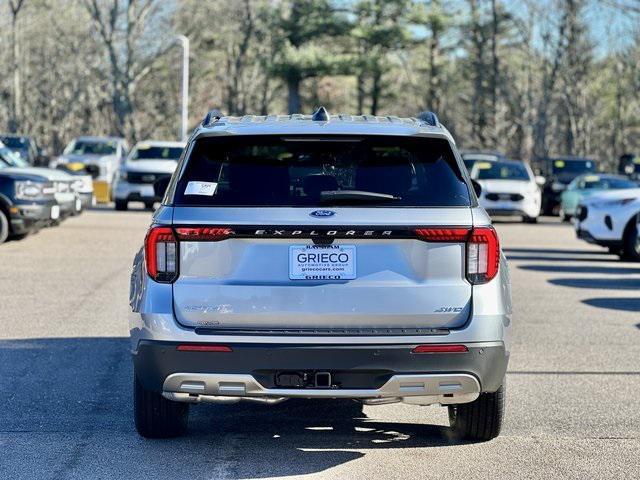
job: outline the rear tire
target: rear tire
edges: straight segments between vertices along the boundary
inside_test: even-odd
[[[18,240],[16,241],[22,240],[29,236],[31,232],[27,232],[25,233],[14,235],[11,236],[12,240]]]
[[[136,429],[141,436],[147,438],[171,438],[186,434],[188,425],[189,403],[174,402],[166,399],[159,393],[147,390],[141,385],[135,374],[134,377],[134,416]]]
[[[7,217],[4,212],[0,209],[0,244],[4,243],[7,239],[9,235],[9,222]]]
[[[152,202],[145,202],[145,208],[148,210],[153,210],[154,208],[155,202],[151,201]]]
[[[477,441],[487,441],[496,438],[500,433],[504,416],[506,389],[504,381],[503,384],[496,392],[486,393],[481,393],[479,397],[474,401],[470,403],[457,405],[451,405],[448,407],[450,424],[456,437],[464,440]]]
[[[523,216],[523,222],[529,224],[533,224],[537,223],[538,219],[539,218],[535,217]]]
[[[623,236],[622,258],[636,262],[640,262],[640,212],[631,219],[629,224],[625,229]]]
[[[128,210],[128,202],[125,200],[115,200],[115,210],[120,211],[124,211]]]

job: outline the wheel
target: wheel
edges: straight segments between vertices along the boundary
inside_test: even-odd
[[[188,424],[189,404],[167,400],[159,393],[146,390],[140,383],[135,374],[134,377],[134,417],[136,429],[141,436],[147,438],[170,438],[179,436],[186,433]]]
[[[607,248],[610,254],[616,255],[623,256],[622,250],[621,247],[617,246],[616,247],[610,246],[608,247]]]
[[[566,213],[561,209],[559,213],[560,216],[563,222],[570,222],[572,217],[571,215]]]
[[[125,200],[117,200],[116,198],[115,203],[115,209],[118,211],[126,211],[128,208],[128,202]]]
[[[0,209],[0,244],[4,243],[5,242],[9,235],[9,222],[7,217],[4,212]]]
[[[640,213],[637,213],[631,220],[625,229],[623,236],[623,249],[622,247],[623,258],[631,260],[631,261],[640,262]]]
[[[537,223],[538,219],[537,217],[533,217],[523,216],[523,221],[524,223],[533,224]]]
[[[470,403],[457,405],[451,405],[448,407],[450,424],[454,431],[455,436],[464,440],[481,441],[487,441],[497,437],[501,430],[504,414],[506,390],[504,381],[503,384],[496,392],[488,393],[481,393],[479,397],[474,401]]]
[[[146,201],[145,204],[145,208],[149,210],[153,210],[154,208],[155,202],[153,201]]]

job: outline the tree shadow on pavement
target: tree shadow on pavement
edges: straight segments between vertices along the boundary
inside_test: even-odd
[[[560,286],[577,288],[592,289],[619,290],[636,290],[640,289],[640,278],[561,278],[557,279],[550,279],[549,283]]]
[[[57,339],[0,340],[0,389],[3,393],[4,405],[0,412],[0,433],[3,437],[3,463],[16,465],[28,458],[34,472],[55,472],[55,476],[91,476],[95,469],[103,468],[113,473],[121,470],[133,476],[139,474],[199,478],[258,478],[311,474],[361,458],[365,449],[420,448],[455,444],[449,427],[381,421],[367,418],[361,404],[348,400],[290,400],[274,406],[245,402],[229,405],[198,405],[193,408],[187,437],[169,440],[144,440],[134,431],[132,409],[132,365],[127,338],[55,338]]]
[[[640,297],[630,298],[620,298],[613,297],[609,298],[594,298],[583,300],[582,302],[588,305],[599,308],[616,310],[617,311],[640,312]]]
[[[610,255],[608,251],[604,250],[589,250],[567,249],[545,248],[531,248],[511,247],[503,248],[505,253],[514,253],[537,254],[546,254],[583,255]]]
[[[548,272],[557,273],[576,273],[599,274],[640,274],[640,268],[620,267],[611,266],[581,265],[519,265],[517,268],[528,271]]]

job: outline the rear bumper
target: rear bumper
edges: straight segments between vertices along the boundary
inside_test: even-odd
[[[472,400],[480,393],[498,390],[506,371],[509,358],[503,343],[468,345],[468,352],[460,353],[414,354],[410,351],[417,345],[370,345],[226,344],[232,352],[202,352],[178,351],[176,342],[141,341],[133,357],[136,374],[145,389],[161,392],[173,400],[194,401],[207,400],[206,396],[254,397],[357,398],[400,399],[406,397],[433,397],[427,403],[461,403]],[[319,371],[331,374],[332,388],[281,388],[276,379],[281,372],[303,372],[312,376]]]

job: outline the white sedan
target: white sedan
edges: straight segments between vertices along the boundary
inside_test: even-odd
[[[490,215],[507,216],[519,216],[527,223],[535,223],[540,214],[541,204],[541,192],[538,183],[543,183],[545,179],[535,177],[529,166],[525,163],[519,161],[503,160],[488,162],[476,162],[471,171],[471,177],[481,185],[482,189],[479,199],[479,203]]]
[[[635,188],[601,193],[584,199],[576,211],[575,227],[577,236],[587,242],[607,247],[613,252],[634,261],[640,261],[640,188]]]

